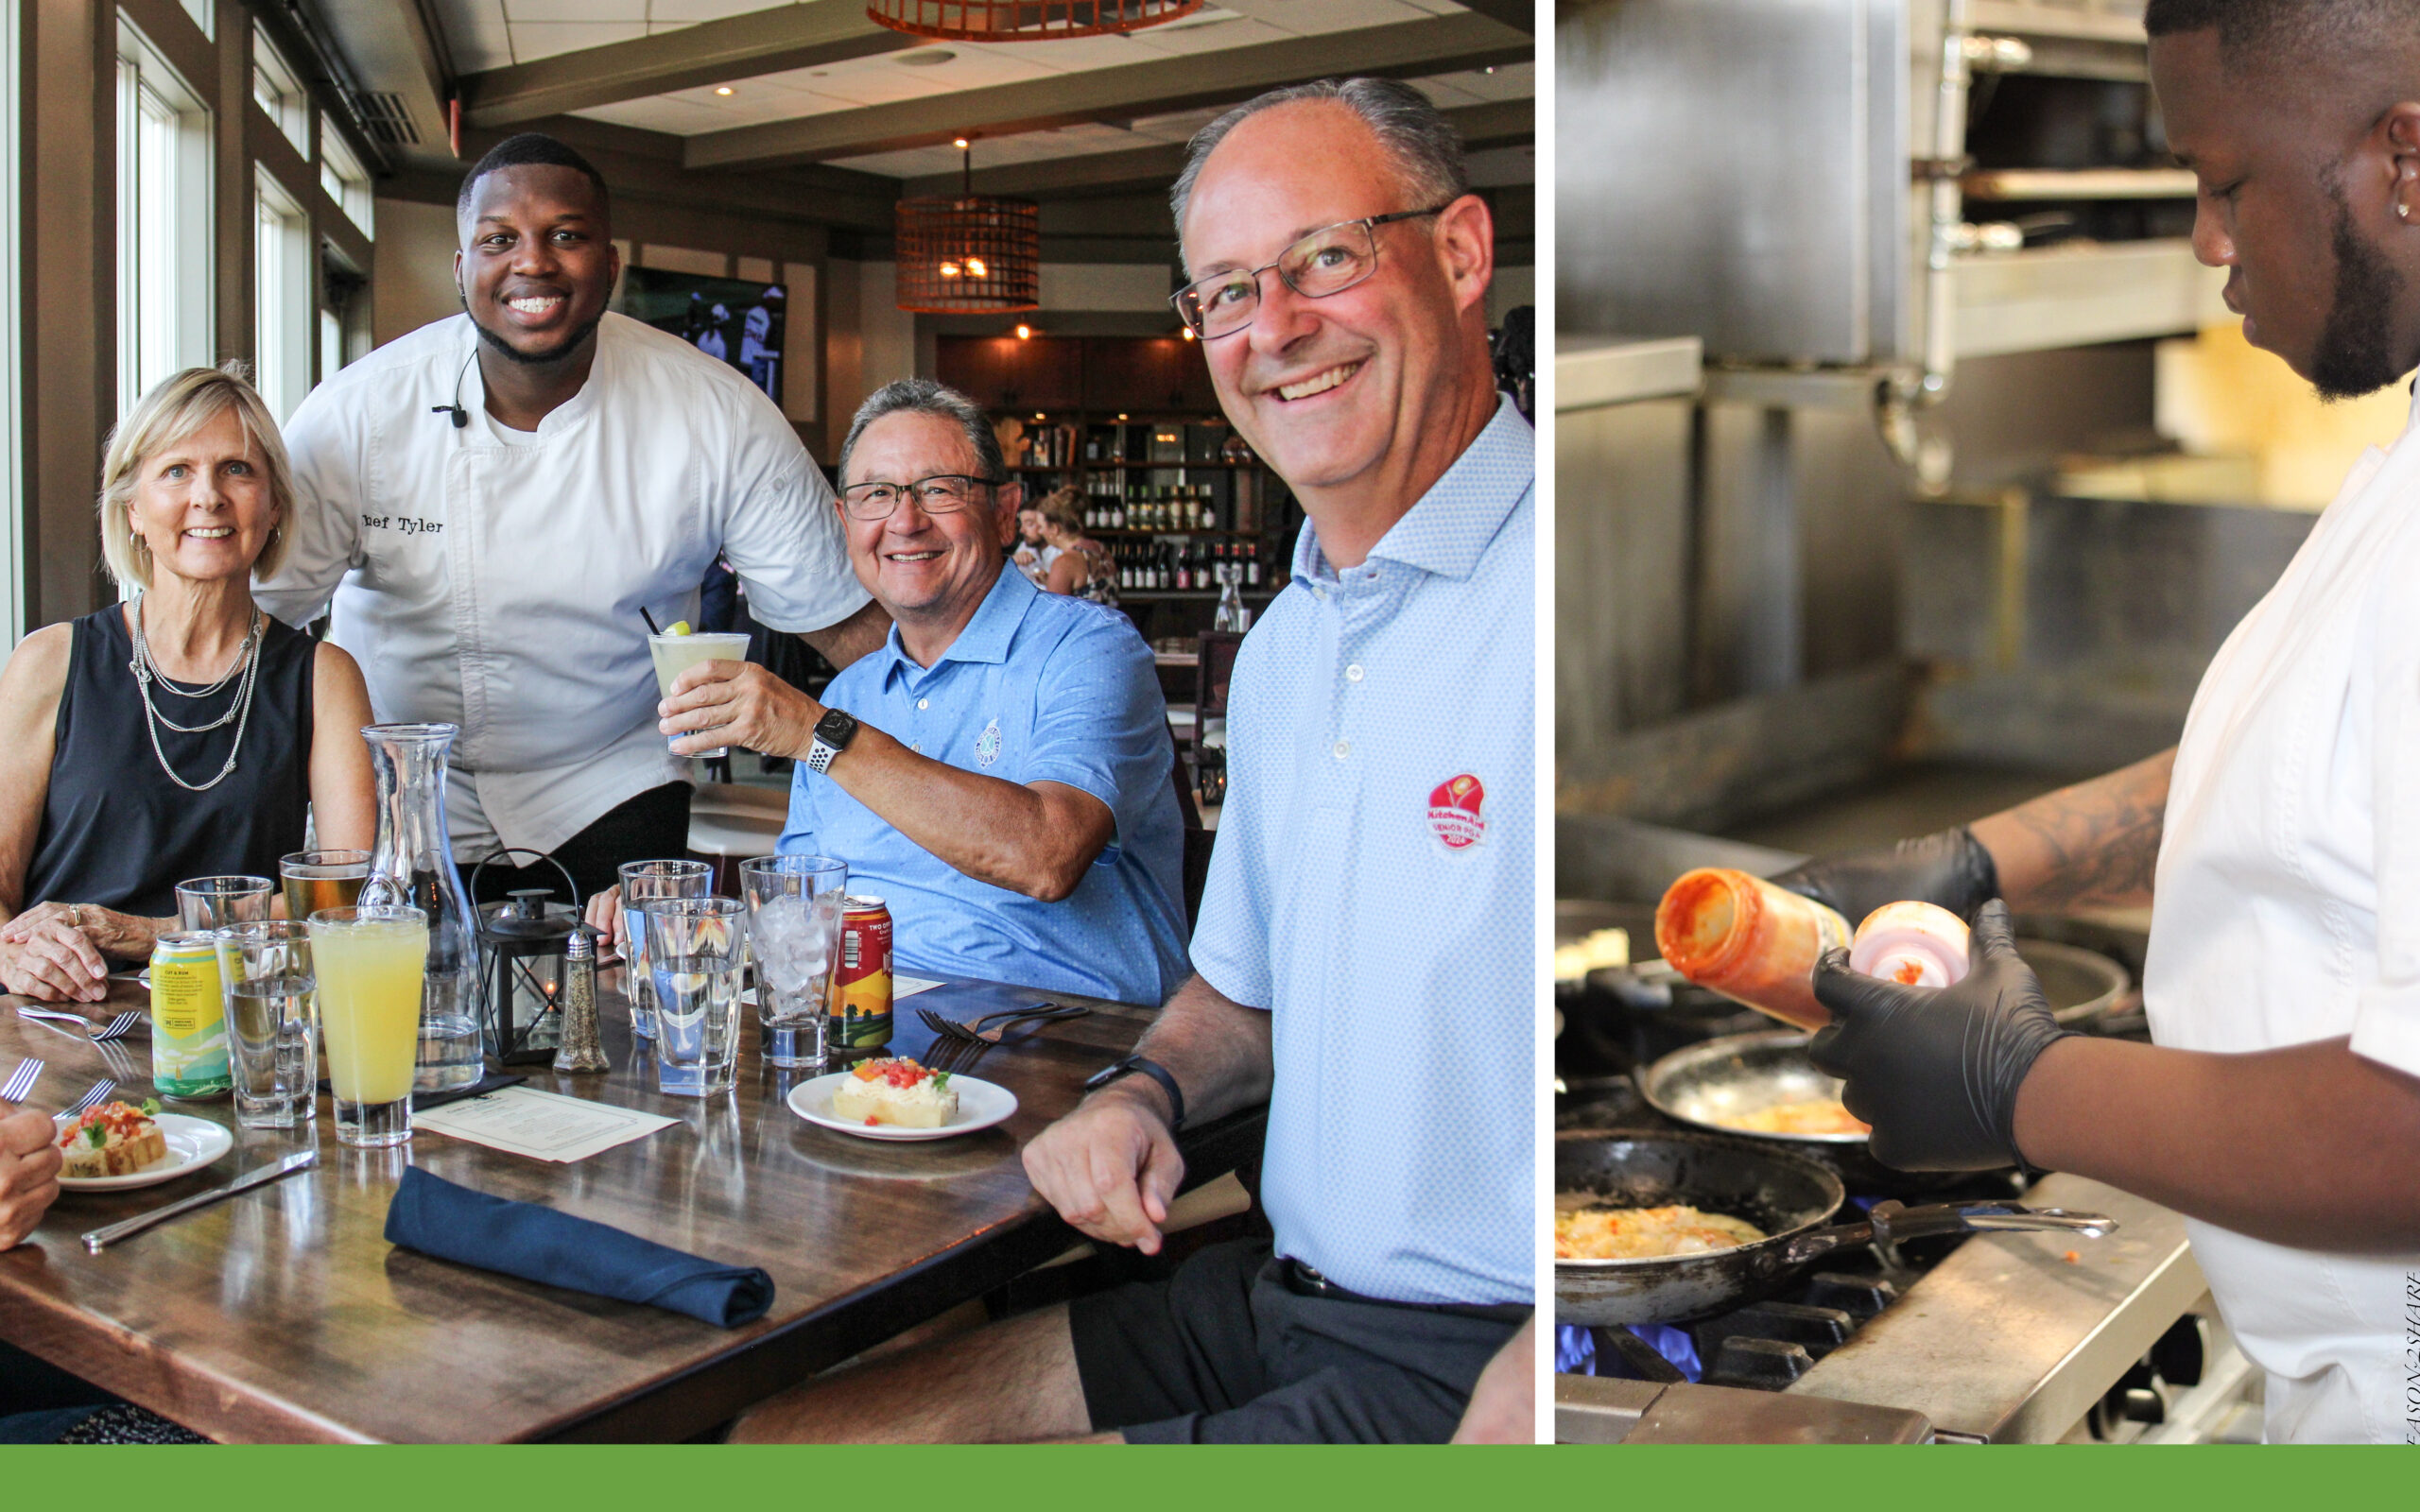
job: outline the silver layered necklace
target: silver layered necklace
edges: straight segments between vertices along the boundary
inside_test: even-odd
[[[219,679],[204,687],[188,688],[178,685],[162,673],[149,652],[145,632],[142,599],[138,596],[133,610],[133,656],[129,667],[138,682],[151,745],[162,770],[181,788],[199,793],[215,787],[235,770],[256,685],[263,616],[257,607],[233,665]],[[217,775],[199,784],[185,781],[171,765],[161,744],[159,730],[162,726],[180,733],[203,733],[222,728],[233,721],[236,726],[233,746]],[[236,695],[220,717],[189,727],[176,723],[158,711],[151,696],[154,683],[169,694],[197,700],[217,694],[241,675]]]

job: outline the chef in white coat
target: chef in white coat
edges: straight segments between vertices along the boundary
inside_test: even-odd
[[[1971,976],[1939,992],[1875,981],[1828,957],[1815,986],[1838,1022],[1816,1040],[1816,1060],[1847,1079],[1847,1106],[1873,1124],[1876,1156],[1904,1169],[1967,1169],[2020,1160],[2104,1180],[2181,1211],[2221,1313],[2249,1358],[2267,1371],[2267,1436],[2302,1441],[2420,1442],[2420,413],[2396,442],[2363,455],[2279,581],[2229,637],[2204,675],[2177,748],[2122,771],[1892,850],[1818,861],[1778,879],[1849,911],[1922,897],[1979,916]],[[2225,296],[2251,338],[2334,399],[2396,384],[2420,365],[2420,0],[2151,0],[2151,71],[2172,149],[2199,180],[2196,254],[2229,273]],[[2008,939],[2008,912],[2150,902],[2153,913],[2143,990],[2154,1044],[2063,1034]]]
[[[333,605],[332,638],[359,661],[381,720],[458,723],[448,809],[456,857],[464,866],[506,847],[554,853],[572,868],[582,896],[613,885],[617,864],[685,852],[688,768],[656,730],[658,697],[642,610],[662,626],[695,617],[699,587],[719,551],[744,580],[755,619],[803,637],[838,665],[880,644],[889,624],[851,571],[830,489],[788,422],[747,377],[665,333],[605,309],[618,272],[603,180],[576,151],[534,132],[502,142],[464,180],[455,272],[465,311],[391,342],[325,381],[299,408],[285,432],[305,508],[284,567],[258,595],[271,613],[301,625]],[[493,887],[557,879],[490,871]]]

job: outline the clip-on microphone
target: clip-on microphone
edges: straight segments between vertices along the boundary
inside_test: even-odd
[[[476,359],[476,348],[458,373],[458,380],[452,404],[432,406],[431,413],[450,414],[453,426],[458,429],[466,428],[468,424],[468,415],[460,403],[462,383],[472,361]]]

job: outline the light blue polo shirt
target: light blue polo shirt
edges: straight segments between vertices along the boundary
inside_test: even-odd
[[[1361,1294],[1413,1302],[1520,1303],[1532,1300],[1534,1080],[1533,433],[1507,398],[1484,431],[1358,567],[1337,572],[1305,526],[1290,582],[1241,645],[1229,693],[1227,795],[1192,952],[1194,969],[1230,1000],[1272,1011],[1274,1079],[1261,1191],[1279,1250]]]
[[[1069,898],[1052,904],[965,876],[912,842],[826,777],[798,765],[781,852],[826,853],[848,864],[850,895],[882,897],[894,919],[894,963],[912,974],[979,977],[1156,1006],[1184,977],[1181,816],[1172,779],[1173,748],[1152,656],[1131,621],[1115,609],[1044,592],[1004,563],[999,578],[959,638],[927,670],[905,654],[895,625],[883,648],[846,667],[827,687],[823,700],[936,761],[1019,784],[1046,781],[1074,786],[1102,800],[1115,816],[1115,833]]]

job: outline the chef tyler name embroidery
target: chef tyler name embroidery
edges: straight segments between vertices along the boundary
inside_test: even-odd
[[[406,536],[441,532],[443,522],[401,516],[372,515],[365,512],[360,516],[364,529],[393,530]]]

